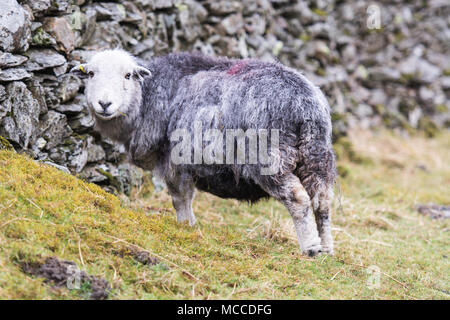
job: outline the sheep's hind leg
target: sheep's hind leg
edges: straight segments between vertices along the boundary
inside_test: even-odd
[[[171,196],[173,205],[176,211],[177,216],[177,220],[179,223],[183,223],[187,221],[190,226],[194,225],[196,221],[195,216],[192,209],[192,203],[194,196],[195,192],[195,188],[193,184],[188,181],[178,181],[175,183],[167,183],[168,189]]]
[[[321,239],[322,251],[331,255],[335,254],[334,253],[333,246],[333,240],[331,232],[331,204],[333,197],[333,191],[332,186],[327,186],[324,190],[320,190],[317,194],[317,201],[314,201],[314,212],[319,233]]]
[[[291,214],[297,234],[298,240],[302,253],[312,257],[320,253],[322,248],[313,212],[312,210],[310,197],[301,183],[298,177],[294,175],[290,175],[283,180],[284,182],[275,192],[268,190],[272,195],[283,203]]]

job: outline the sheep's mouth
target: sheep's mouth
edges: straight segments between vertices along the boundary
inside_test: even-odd
[[[98,117],[103,120],[108,120],[113,118],[114,117],[114,113],[100,112],[95,112]]]

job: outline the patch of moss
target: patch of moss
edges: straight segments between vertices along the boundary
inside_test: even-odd
[[[328,13],[325,11],[318,8],[311,8],[311,11],[320,16],[324,17],[328,16]]]
[[[311,40],[311,36],[306,33],[302,33],[299,37],[302,41],[307,42]]]
[[[373,106],[373,110],[379,115],[381,115],[385,113],[387,108],[386,107],[385,105],[381,104],[377,104]]]
[[[7,139],[2,136],[0,136],[0,150],[14,150],[13,146],[11,144]]]
[[[427,137],[431,138],[436,136],[440,131],[438,127],[430,118],[426,117],[422,117],[419,121],[419,128],[423,130]]]
[[[319,67],[315,72],[317,75],[322,76],[326,76],[326,72],[324,68]]]
[[[337,168],[337,170],[339,177],[344,178],[348,176],[350,172],[349,168],[343,165],[338,165]]]
[[[110,173],[100,168],[95,169],[101,174],[107,178],[110,185],[112,185],[117,191],[121,191],[122,190],[122,186],[119,180]]]
[[[52,44],[52,38],[48,35],[50,34],[46,33],[42,27],[38,27],[33,33],[32,38],[32,44],[36,46],[48,46]]]
[[[436,109],[435,107],[437,113],[445,113],[449,111],[446,105],[444,104],[440,104],[436,105]]]
[[[394,38],[396,42],[399,42],[403,40],[404,38],[405,40],[405,35],[400,31],[398,31],[394,33]]]
[[[361,155],[356,153],[352,144],[350,140],[346,137],[340,137],[333,145],[336,155],[338,159],[348,159],[353,162],[361,164],[362,163],[370,163],[370,159],[366,158],[365,157]]]
[[[405,116],[400,113],[396,113],[387,111],[386,112],[382,114],[382,120],[386,127],[389,128],[400,128],[412,133],[414,132],[414,128],[410,125]]]

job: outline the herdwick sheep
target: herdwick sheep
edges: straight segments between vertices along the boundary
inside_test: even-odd
[[[73,68],[72,71],[87,77],[85,92],[90,109],[95,116],[97,130],[103,135],[125,146],[131,162],[160,175],[166,182],[179,222],[195,223],[192,205],[195,189],[203,190],[223,198],[232,198],[254,202],[262,198],[273,197],[284,204],[292,216],[302,253],[313,256],[319,253],[333,254],[333,244],[330,221],[330,209],[336,172],[331,140],[331,123],[329,106],[322,92],[302,75],[294,70],[279,64],[250,59],[239,60],[207,57],[195,54],[179,53],[154,58],[144,66],[138,64],[132,56],[121,50],[107,50],[94,55],[88,63]],[[271,144],[266,149],[271,165],[275,164],[276,170],[263,174],[264,164],[247,161],[252,155],[250,148],[251,133],[265,133],[275,141],[275,147]],[[225,163],[219,154],[221,150],[228,152],[223,145],[224,134],[230,132],[236,133]],[[253,154],[262,151],[267,143],[259,139]],[[206,149],[217,155],[212,162],[204,155]],[[236,140],[244,133],[244,146]],[[181,162],[179,156],[184,150],[184,157]],[[199,153],[195,146],[205,149]],[[181,143],[180,138],[192,143]]]

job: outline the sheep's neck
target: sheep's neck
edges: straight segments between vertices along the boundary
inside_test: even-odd
[[[132,126],[129,120],[122,117],[118,117],[110,120],[103,120],[99,118],[96,119],[96,126],[98,131],[103,135],[114,141],[125,145],[129,144],[130,139],[132,131]]]

